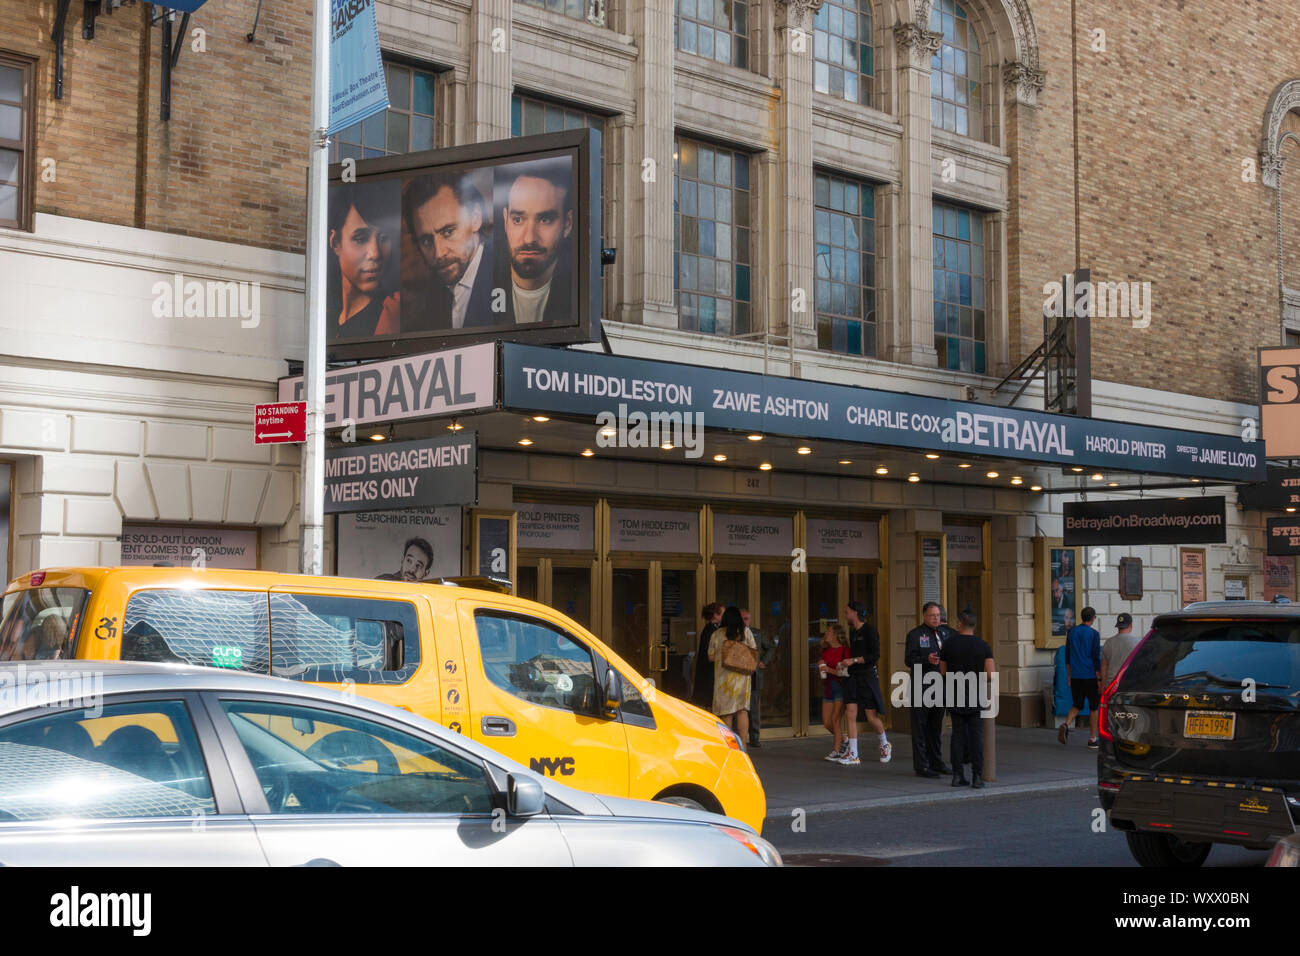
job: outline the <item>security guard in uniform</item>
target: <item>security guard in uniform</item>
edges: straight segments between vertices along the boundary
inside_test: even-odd
[[[921,706],[922,687],[916,686],[916,666],[920,665],[921,675],[939,672],[939,657],[946,633],[941,623],[941,608],[936,602],[926,602],[922,608],[923,623],[906,634],[904,661],[912,684],[909,712],[914,771],[918,776],[933,778],[949,773],[949,768],[944,764],[941,753],[941,740],[944,706]]]

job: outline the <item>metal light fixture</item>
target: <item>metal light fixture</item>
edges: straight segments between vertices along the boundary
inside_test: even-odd
[[[802,446],[796,449],[797,454],[802,455],[808,455],[812,453],[812,449],[807,446]]]
[[[763,435],[759,433],[752,433],[747,435],[747,439],[752,442],[757,442],[763,440]]]
[[[541,423],[545,423],[550,421],[549,417],[545,415],[536,415],[531,418],[532,422]]]
[[[936,460],[940,458],[940,455],[936,453],[926,453],[925,458],[932,460]]]
[[[723,462],[727,460],[727,455],[719,453],[713,456],[713,460],[716,462]]]
[[[986,477],[990,479],[995,479],[999,477],[999,473],[996,471],[990,471],[986,473]]]
[[[768,471],[772,470],[772,465],[767,462],[763,462],[758,468],[763,471]]]
[[[882,465],[875,468],[875,473],[882,476],[888,474],[888,468]]]
[[[918,483],[921,481],[921,477],[916,473],[911,473],[906,480],[910,483]]]
[[[1023,479],[1019,476],[1014,476],[1011,480],[1012,485],[1018,486],[1023,484]]]
[[[593,457],[595,453],[592,449],[586,447],[581,453],[581,457]]]
[[[533,440],[529,438],[525,437],[518,440],[516,443],[522,446],[529,446],[533,444]]]
[[[1041,492],[1043,490],[1041,485],[1036,485],[1031,485],[1031,491],[1037,492]]]

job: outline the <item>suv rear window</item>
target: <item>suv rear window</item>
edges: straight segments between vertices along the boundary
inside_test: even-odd
[[[75,656],[77,638],[89,590],[75,588],[48,587],[18,591],[5,595],[0,613],[0,661],[16,661],[70,659]]]
[[[412,677],[420,661],[420,635],[415,606],[408,602],[332,595],[275,593],[271,594],[272,673],[287,678],[312,682],[341,683],[349,679],[357,683],[404,683]]]
[[[1300,621],[1270,620],[1210,621],[1180,621],[1159,626],[1146,641],[1126,671],[1120,690],[1141,690],[1204,685],[1241,687],[1247,678],[1259,686],[1269,685],[1289,691],[1300,689]]]
[[[121,660],[181,663],[199,666],[215,666],[263,674],[270,673],[268,598],[266,592],[223,591],[186,589],[160,589],[137,592],[128,601],[122,626]]]

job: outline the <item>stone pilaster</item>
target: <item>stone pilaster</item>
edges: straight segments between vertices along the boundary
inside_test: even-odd
[[[674,86],[673,5],[655,0],[636,0],[626,14],[627,30],[634,38],[640,55],[635,65],[635,97],[639,108],[634,121],[620,131],[624,138],[623,176],[626,213],[623,243],[628,252],[625,259],[626,293],[619,317],[625,321],[670,328],[678,327],[673,287]]]
[[[823,0],[775,0],[774,78],[780,93],[776,111],[778,142],[774,185],[780,198],[775,211],[774,232],[778,280],[770,285],[769,323],[774,332],[788,332],[795,348],[816,348],[813,248],[814,177],[812,171],[812,131],[811,112],[813,44],[812,19]],[[802,303],[802,311],[792,311],[795,303]]]
[[[896,43],[896,117],[902,125],[899,216],[897,224],[898,286],[895,335],[885,358],[898,363],[925,366],[937,365],[933,326],[933,285],[931,268],[932,192],[931,177],[930,58],[939,47],[941,35],[929,30],[925,20],[898,23],[893,30]]]
[[[510,102],[512,90],[511,57],[513,0],[475,0],[468,20],[471,44],[467,97],[467,125],[471,143],[508,138],[510,134]]]

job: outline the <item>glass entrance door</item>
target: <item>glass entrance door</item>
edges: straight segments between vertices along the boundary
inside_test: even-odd
[[[644,567],[616,567],[611,569],[612,585],[610,614],[611,630],[608,642],[613,650],[643,676],[652,677],[650,663],[650,617],[649,570]]]
[[[755,606],[751,604],[751,614],[768,639],[775,644],[770,661],[763,670],[760,715],[762,728],[791,728],[793,718],[793,642],[794,628],[790,571],[763,570],[759,571],[759,596]]]
[[[670,695],[683,699],[689,699],[693,663],[702,623],[699,613],[701,603],[698,599],[697,576],[695,569],[660,568],[659,572],[660,584],[658,650],[652,656],[656,672],[653,676],[657,685]]]
[[[829,624],[839,620],[838,573],[834,571],[808,573],[809,594],[808,598],[809,620],[807,632],[809,675],[809,727],[820,726],[822,719],[823,684],[818,667],[821,651],[821,640]]]

